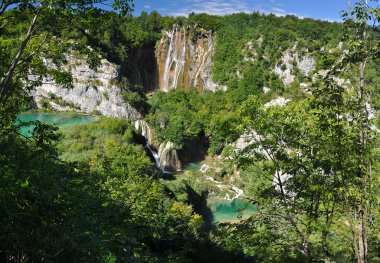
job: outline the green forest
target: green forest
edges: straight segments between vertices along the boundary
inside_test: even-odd
[[[257,262],[380,262],[380,137],[380,7],[377,1],[355,1],[341,13],[342,23],[254,12],[221,16],[191,13],[186,17],[161,15],[156,11],[133,16],[134,2],[129,0],[114,0],[111,10],[98,7],[104,1],[82,0],[2,0],[0,4],[0,262]],[[213,48],[212,63],[206,68],[206,55],[199,68],[216,83],[217,89],[178,86],[167,92],[159,88],[160,66],[156,58],[165,37],[172,39],[178,35],[194,49],[187,51],[195,57],[206,41]],[[62,94],[73,94],[82,79],[71,73],[80,67],[84,71],[83,63],[90,74],[88,87],[75,98],[96,93],[95,110],[81,111],[80,103],[64,101]],[[234,218],[222,221],[215,204],[236,204],[245,204],[234,209]],[[49,79],[62,89],[59,97],[52,88],[40,102],[34,100],[38,90]],[[108,90],[117,89],[115,93],[101,89],[102,83],[96,76],[107,76],[104,61],[118,70],[107,85]],[[120,109],[127,111],[132,108],[140,115],[137,119],[103,114],[100,110]],[[61,115],[68,119],[84,118],[70,124],[57,124],[57,109],[64,109]],[[48,116],[52,121],[30,118]],[[170,166],[173,159],[179,168]],[[173,44],[168,42],[169,55]],[[172,71],[165,60],[163,65]]]

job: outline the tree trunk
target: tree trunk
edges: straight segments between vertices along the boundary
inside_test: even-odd
[[[359,213],[359,230],[358,249],[359,247],[358,256],[358,263],[366,263],[368,259],[367,252],[368,254],[367,247],[367,239],[365,223],[365,214],[363,210],[360,210]]]
[[[360,63],[359,68],[359,76],[358,99],[359,107],[358,111],[360,132],[359,130],[358,168],[358,177],[361,181],[360,188],[360,203],[358,207],[358,212],[357,216],[358,222],[358,263],[366,263],[368,259],[366,225],[366,217],[365,213],[366,209],[365,207],[367,196],[366,197],[367,187],[367,173],[364,169],[366,162],[364,154],[365,152],[366,137],[365,132],[364,122],[366,122],[368,118],[368,114],[366,112],[364,85],[364,74],[366,66],[366,59]],[[364,116],[361,115],[364,113]]]
[[[303,245],[305,254],[307,255],[308,261],[310,263],[314,262],[313,261],[313,259],[311,251],[307,240],[304,240],[304,244]]]
[[[0,84],[0,104],[3,103],[9,90],[11,86],[11,81],[20,60],[29,41],[33,35],[35,30],[36,24],[41,11],[43,10],[43,7],[41,7],[37,9],[35,14],[31,22],[27,33],[24,40],[22,41],[18,51],[9,68],[5,76],[1,79]]]

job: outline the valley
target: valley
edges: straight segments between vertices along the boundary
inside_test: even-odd
[[[211,12],[190,12],[185,15],[164,15],[154,11],[133,15],[134,1],[115,1],[109,6],[101,1],[5,1],[0,3],[0,43],[0,226],[0,262],[22,263],[35,262],[184,262],[335,262],[380,262],[380,178],[380,38],[379,5],[377,1],[353,1],[341,15],[341,20],[320,20],[297,15],[257,10],[216,15]],[[232,3],[211,2],[221,10]],[[186,0],[196,6],[206,6],[203,2]],[[280,6],[276,1],[267,1],[266,5]],[[298,9],[312,4],[301,3]]]
[[[232,185],[223,185],[212,178],[206,175],[201,171],[205,164],[201,168],[201,164],[191,164],[186,165],[183,169],[176,171],[174,176],[176,181],[195,180],[202,184],[206,183],[211,180],[209,191],[211,195],[203,200],[206,205],[200,208],[199,212],[204,218],[205,222],[215,223],[238,222],[240,210],[244,219],[256,211],[255,207],[244,201],[244,199],[239,199],[243,191]],[[23,122],[32,122],[39,121],[46,124],[60,127],[63,133],[78,125],[84,125],[99,122],[100,116],[81,115],[73,113],[53,113],[33,112],[31,113],[25,113],[18,116],[16,124]],[[145,145],[146,150],[152,153],[153,161],[159,168],[161,163],[171,163],[170,154],[164,150],[159,151],[160,155]],[[29,126],[21,127],[20,132],[23,136],[31,137],[34,126]],[[211,191],[215,186],[221,190],[225,190],[216,194]],[[142,135],[149,137],[150,131],[143,129]],[[164,173],[168,173],[172,175],[171,171],[165,170],[165,164],[162,167]],[[140,131],[139,125],[135,123],[136,133]],[[169,155],[169,157],[163,156],[164,155]],[[210,215],[208,211],[212,211]]]

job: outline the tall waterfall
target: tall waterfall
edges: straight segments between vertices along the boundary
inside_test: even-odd
[[[173,29],[173,31],[169,32],[168,36],[170,40],[169,49],[166,60],[165,67],[163,75],[162,90],[167,91],[176,88],[180,77],[180,74],[184,74],[184,69],[186,61],[187,45],[186,29],[184,29],[184,32]]]
[[[171,173],[172,172],[176,172],[181,170],[181,163],[178,158],[177,150],[175,148],[174,143],[170,142],[161,143],[158,148],[158,153],[152,145],[154,144],[154,135],[150,127],[146,121],[142,120],[136,120],[134,124],[136,131],[140,133],[146,140],[145,148],[149,151],[155,160],[155,164],[165,172]]]
[[[201,91],[206,89],[214,91],[220,88],[225,88],[220,86],[213,82],[211,75],[212,59],[214,48],[214,37],[212,32],[197,28],[181,27],[174,26],[172,30],[168,32],[164,32],[164,34],[156,49],[157,62],[159,74],[159,83],[160,89],[166,92],[178,88],[186,89],[194,87]]]

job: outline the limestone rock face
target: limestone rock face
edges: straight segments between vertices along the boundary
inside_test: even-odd
[[[213,80],[211,75],[212,61],[214,50],[214,36],[212,32],[199,29],[197,32],[192,32],[196,29],[185,28],[179,28],[175,25],[172,30],[167,32],[163,32],[163,36],[156,48],[156,56],[158,68],[158,83],[160,90],[167,91],[179,88],[186,89],[190,87],[196,87],[199,91],[208,90],[215,91],[219,89],[226,89],[226,87],[216,84]]]
[[[128,104],[124,102],[120,89],[114,82],[118,75],[118,71],[117,66],[104,59],[101,60],[101,64],[96,71],[92,69],[85,63],[83,59],[76,58],[72,53],[66,56],[68,63],[66,67],[71,73],[73,78],[73,88],[69,89],[55,83],[53,79],[45,79],[42,85],[38,87],[31,93],[38,107],[42,107],[44,103],[49,103],[52,109],[59,111],[66,110],[73,110],[86,113],[95,113],[110,117],[115,117],[133,119],[139,119],[143,116]],[[46,61],[47,67],[55,67],[50,62]],[[30,76],[31,80],[35,76]]]
[[[276,74],[282,79],[284,85],[288,85],[292,83],[295,79],[293,71],[296,68],[298,68],[302,74],[306,76],[315,70],[316,60],[308,54],[307,50],[303,52],[305,54],[300,55],[295,45],[294,47],[290,49],[285,51],[281,59],[281,63],[278,63],[275,67],[273,71]]]

